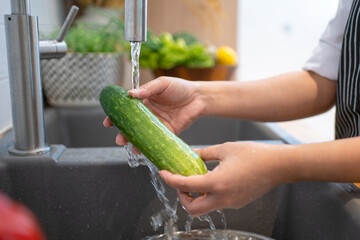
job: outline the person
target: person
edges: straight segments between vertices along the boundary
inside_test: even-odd
[[[178,134],[189,126],[198,118],[210,115],[260,121],[284,121],[309,117],[326,111],[336,104],[336,140],[327,142],[292,145],[275,145],[253,142],[229,142],[197,150],[203,161],[219,160],[219,165],[213,170],[204,175],[184,177],[164,170],[159,173],[166,183],[176,189],[181,203],[191,215],[198,216],[218,209],[231,208],[240,208],[262,196],[280,184],[303,181],[360,182],[360,108],[359,65],[360,61],[357,35],[360,25],[355,24],[360,14],[360,0],[340,0],[336,16],[330,22],[321,38],[318,46],[302,70],[256,81],[246,82],[192,82],[172,77],[161,77],[143,85],[138,92],[131,90],[130,95],[139,97],[174,133]],[[126,144],[126,140],[120,133],[115,140],[118,145]],[[194,199],[188,192],[205,193]],[[103,123],[106,127],[112,126],[110,121],[107,117]]]

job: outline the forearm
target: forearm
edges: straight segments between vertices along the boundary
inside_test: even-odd
[[[300,72],[290,73],[258,81],[244,82],[204,82],[199,84],[201,93],[205,97],[206,106],[202,115],[211,115],[237,118],[261,121],[279,121],[296,119],[311,116],[328,110],[335,103],[335,94],[336,82],[305,71]]]
[[[338,140],[329,142],[306,144],[290,146],[285,146],[283,151],[279,151],[279,158],[274,162],[278,167],[283,178],[281,182],[312,181],[350,182],[360,182],[360,137]]]

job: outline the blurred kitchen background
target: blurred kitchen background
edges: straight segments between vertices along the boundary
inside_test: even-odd
[[[210,5],[198,0],[148,0],[148,28],[157,34],[164,32],[175,33],[185,31],[195,34],[202,42],[216,47],[229,46],[236,50],[238,57],[237,71],[231,76],[231,80],[242,81],[254,80],[295,70],[300,70],[316,45],[329,20],[334,16],[337,8],[338,0],[230,0],[208,1]],[[313,142],[333,139],[334,133],[334,109],[320,116],[295,121],[279,123],[279,125],[302,142]],[[10,14],[10,0],[1,0],[0,7],[0,136],[11,128],[11,109],[6,50],[4,23],[3,14]],[[40,30],[42,34],[49,34],[60,27],[72,2],[60,0],[30,0],[32,15],[39,16]],[[141,83],[146,82],[154,77],[151,70],[141,70]],[[122,84],[131,84],[128,66],[124,65]]]

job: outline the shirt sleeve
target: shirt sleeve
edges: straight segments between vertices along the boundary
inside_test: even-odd
[[[337,80],[339,63],[340,59],[343,36],[347,21],[348,16],[352,5],[352,1],[348,0],[340,0],[337,12],[335,16],[329,23],[327,27],[321,37],[318,46],[314,49],[311,57],[307,61],[303,67],[304,70],[312,71],[320,75],[333,80]]]

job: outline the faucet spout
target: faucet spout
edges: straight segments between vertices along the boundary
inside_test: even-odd
[[[40,48],[42,49],[41,53],[45,56],[52,56],[55,48],[55,57],[63,57],[66,53],[66,45],[64,41],[54,44],[39,45],[38,17],[30,15],[30,5],[29,0],[11,0],[11,8],[12,14],[4,16],[9,74],[10,91],[12,110],[12,116],[14,139],[14,145],[9,148],[10,152],[17,155],[32,155],[45,153],[50,151],[50,147],[45,144],[45,135],[43,113],[43,101],[40,66]],[[73,15],[76,14],[77,9],[74,9]],[[61,47],[60,54],[57,50]],[[71,24],[69,21],[67,25]]]
[[[11,3],[11,10],[12,14],[21,15],[30,15],[30,0],[12,0]]]
[[[12,14],[4,17],[5,24],[10,88],[11,93],[12,115],[14,138],[14,145],[9,149],[11,153],[19,155],[33,155],[48,152],[50,148],[45,144],[44,135],[43,109],[42,88],[41,84],[40,67],[39,44],[38,33],[38,18],[30,15],[29,0],[13,0],[11,3]]]
[[[146,41],[147,29],[147,0],[125,0],[125,40],[132,42],[141,42]]]

